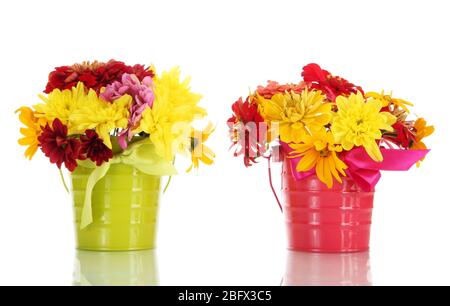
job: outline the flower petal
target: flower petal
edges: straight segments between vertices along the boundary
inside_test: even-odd
[[[296,168],[297,172],[305,172],[310,170],[316,165],[317,161],[319,158],[319,154],[313,150],[309,150],[301,159],[298,164]]]

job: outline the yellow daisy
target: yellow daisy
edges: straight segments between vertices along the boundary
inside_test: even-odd
[[[425,150],[428,148],[427,147],[423,141],[424,138],[429,136],[435,131],[434,126],[427,126],[427,121],[423,118],[419,118],[415,121],[414,126],[414,128],[416,137],[411,147],[411,149],[416,150]],[[421,162],[426,158],[422,158],[419,162],[416,163],[416,166],[419,167]]]
[[[424,144],[422,140],[426,137],[427,137],[434,133],[434,126],[427,126],[427,121],[423,118],[419,118],[415,121],[414,126],[414,128],[416,137],[411,148],[415,150],[427,149],[426,145]]]
[[[333,176],[339,183],[343,183],[340,175],[346,176],[345,170],[347,167],[344,162],[339,159],[336,152],[342,152],[342,147],[335,144],[332,133],[323,130],[322,131],[305,136],[301,144],[290,144],[290,147],[294,150],[291,154],[290,158],[302,157],[296,168],[297,172],[305,172],[315,168],[316,174],[320,181],[326,184],[329,189],[333,186]]]
[[[198,168],[200,161],[207,165],[211,165],[215,157],[214,152],[204,144],[208,140],[209,136],[213,133],[215,129],[212,123],[209,123],[207,127],[202,131],[197,130],[193,129],[190,136],[191,142],[190,150],[191,152],[192,165],[190,167],[186,172],[190,172],[193,168]]]
[[[407,113],[411,113],[407,106],[415,106],[412,103],[405,100],[396,98],[392,98],[392,93],[388,94],[384,94],[384,89],[381,93],[371,92],[366,93],[365,96],[367,98],[373,98],[382,101],[383,108],[388,106],[393,105],[400,107],[406,111]]]
[[[39,144],[38,138],[42,131],[42,129],[46,124],[46,120],[35,117],[35,113],[30,107],[20,107],[16,112],[20,112],[19,119],[26,127],[22,127],[20,130],[21,134],[25,137],[20,138],[18,142],[19,144],[24,146],[28,146],[24,154],[27,159],[31,160],[38,148]]]

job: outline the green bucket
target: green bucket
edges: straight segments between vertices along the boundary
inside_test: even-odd
[[[72,193],[74,204],[77,241],[77,248],[81,250],[102,251],[127,251],[151,249],[155,248],[158,208],[160,193],[161,177],[144,174],[131,166],[119,163],[111,165],[107,173],[95,186],[92,193],[92,204],[93,222],[84,229],[80,228],[81,215],[85,197],[85,192],[88,178],[93,169],[79,166],[72,174]]]

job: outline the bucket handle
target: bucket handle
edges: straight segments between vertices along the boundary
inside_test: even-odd
[[[59,172],[62,183],[67,193],[70,195],[70,191],[68,187],[63,173],[61,169],[59,169]]]
[[[269,181],[271,189],[279,207],[281,212],[283,212],[283,209],[281,203],[273,185],[272,177],[271,164],[271,155],[270,155],[267,157],[266,158],[268,162],[268,171]]]
[[[170,175],[167,181],[165,188],[163,189],[163,193],[164,195],[167,191],[171,183],[172,179],[172,177],[174,176]],[[176,159],[175,156],[172,162],[172,165],[176,165],[175,164]]]

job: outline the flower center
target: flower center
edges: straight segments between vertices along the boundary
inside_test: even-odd
[[[191,151],[194,151],[200,143],[200,140],[194,137],[191,137]]]
[[[67,141],[65,137],[57,136],[56,139],[56,143],[58,147],[62,147],[64,148],[67,143]]]
[[[328,157],[330,152],[329,151],[326,147],[325,149],[319,151],[320,158],[321,157]]]
[[[299,112],[295,107],[291,107],[286,110],[285,116],[287,120],[294,123],[297,122],[302,121],[304,115]]]

